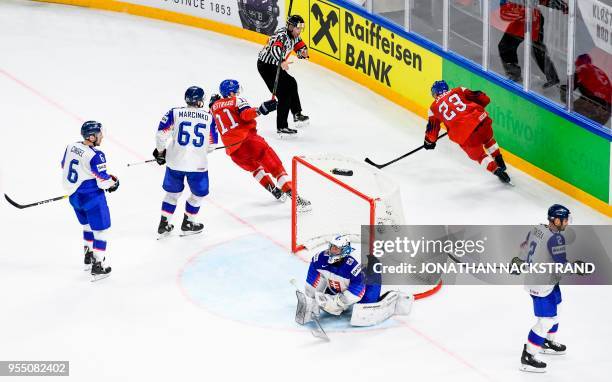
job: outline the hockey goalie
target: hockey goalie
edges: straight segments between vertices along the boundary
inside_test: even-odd
[[[378,261],[375,257],[370,256],[368,265],[364,271],[361,264],[350,254],[353,250],[348,236],[337,236],[330,241],[328,249],[320,252],[312,258],[307,275],[304,292],[296,291],[298,303],[295,319],[297,323],[303,325],[318,319],[320,315],[325,313],[337,316],[352,309],[350,324],[354,326],[370,326],[378,324],[395,315],[405,315],[409,314],[414,297],[397,291],[389,291],[381,295],[381,288],[382,280],[381,275],[373,272],[373,264]]]

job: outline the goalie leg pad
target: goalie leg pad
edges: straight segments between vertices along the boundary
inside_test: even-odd
[[[380,323],[386,320],[395,314],[405,315],[409,313],[412,304],[413,298],[412,296],[403,295],[396,291],[387,292],[380,301],[375,303],[360,303],[354,304],[350,324],[353,326],[372,326]]]
[[[308,297],[302,291],[296,290],[297,306],[295,318],[295,321],[299,324],[303,325],[312,321],[313,321],[313,316],[318,316],[319,311],[318,306],[313,298]]]

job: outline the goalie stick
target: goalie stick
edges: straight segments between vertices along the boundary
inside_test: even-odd
[[[319,320],[318,316],[314,315],[312,316],[314,323],[315,321],[316,328],[311,330],[311,334],[315,337],[329,342],[330,340],[323,328]],[[297,287],[297,283],[295,279],[291,279],[290,282],[295,288],[297,292],[302,293],[298,286]]]
[[[390,165],[424,148],[424,145],[421,146],[393,160],[386,163],[381,164],[377,164],[373,162],[373,161],[366,157],[365,162],[379,169],[381,169]],[[445,133],[439,136],[438,139],[442,138],[448,134],[446,131]]]
[[[15,207],[21,209],[27,208],[52,202],[64,199],[69,197],[69,195],[65,195],[53,198],[40,201],[29,204],[27,204],[23,205],[18,203],[13,200],[6,194],[4,194],[5,197],[8,202]]]

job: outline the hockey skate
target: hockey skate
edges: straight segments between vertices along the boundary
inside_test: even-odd
[[[93,252],[88,246],[84,246],[84,271],[90,271],[92,266],[92,262],[94,261]]]
[[[179,236],[187,236],[197,234],[202,232],[203,230],[204,225],[201,223],[197,223],[189,220],[187,215],[185,213],[184,218],[181,227],[181,235]]]
[[[505,163],[501,154],[494,158],[494,159],[496,163],[499,167],[500,168],[505,172],[507,168]]]
[[[546,371],[546,363],[543,362],[536,359],[535,356],[530,354],[526,349],[527,344],[524,346],[521,358],[521,365],[520,370],[530,372],[542,373]]]
[[[494,175],[497,176],[502,183],[507,184],[513,185],[509,176],[502,168],[498,168],[494,171]]]
[[[280,202],[283,203],[287,200],[287,196],[286,194],[282,192],[282,190],[275,186],[271,185],[270,185],[265,188]]]
[[[280,139],[281,138],[294,136],[297,134],[297,130],[289,128],[290,127],[282,127],[284,128],[279,128],[277,129],[277,133]]]
[[[93,264],[91,268],[92,282],[98,281],[105,278],[109,277],[111,272],[111,268],[110,266],[106,266],[103,264],[104,260],[102,261],[95,261],[95,258]]]
[[[309,125],[309,117],[304,115],[300,112],[297,112],[293,117],[294,122],[294,126],[298,128],[304,127]]]
[[[158,240],[162,239],[170,235],[174,227],[173,225],[169,223],[168,218],[164,216],[162,216],[158,227],[158,233],[159,235]]]
[[[567,347],[564,345],[553,341],[545,340],[545,341],[540,352],[544,354],[555,355],[562,355],[566,353]]]
[[[299,212],[307,212],[312,210],[311,202],[297,195],[296,205],[298,213]],[[292,198],[292,194],[291,191],[289,191],[286,193],[289,198]]]

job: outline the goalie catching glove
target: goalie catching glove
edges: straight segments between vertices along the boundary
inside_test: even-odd
[[[342,300],[342,294],[331,295],[319,292],[317,292],[315,296],[316,301],[319,307],[328,313],[334,315],[339,315],[351,305],[346,303]]]

